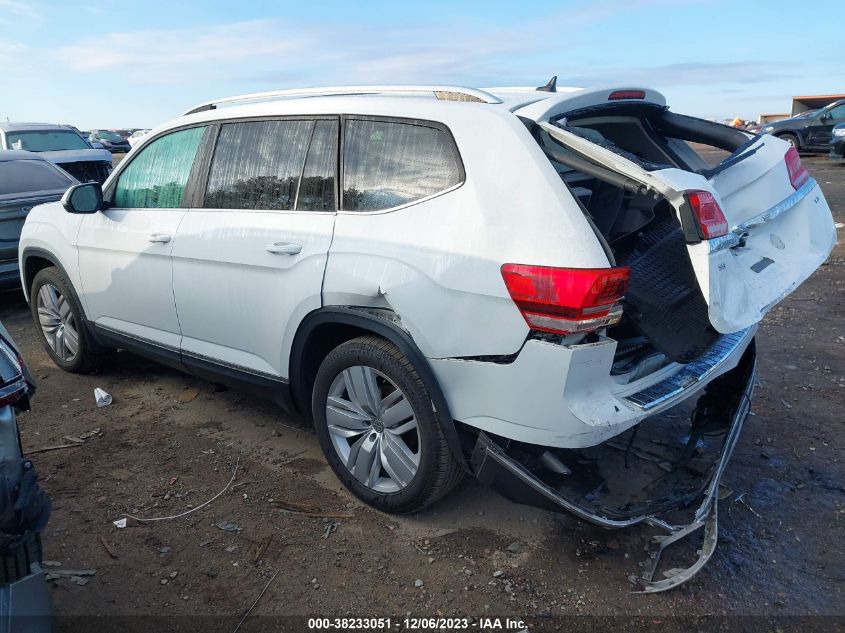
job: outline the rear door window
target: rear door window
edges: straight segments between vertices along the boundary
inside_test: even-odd
[[[377,120],[348,120],[345,125],[344,140],[344,164],[343,209],[357,211],[383,210],[410,203],[444,191],[461,183],[463,179],[463,172],[458,153],[451,135],[448,131],[434,125]]]
[[[307,120],[278,120],[274,121],[254,121],[223,124],[212,161],[204,199],[204,208],[274,210],[291,210],[295,207],[298,188],[305,164],[308,147],[315,122]]]
[[[2,195],[65,189],[73,183],[72,179],[59,169],[44,161],[36,160],[13,160],[0,162],[0,195]]]
[[[180,130],[163,136],[147,144],[120,175],[115,190],[113,207],[122,208],[180,208],[187,182],[206,127],[196,127]]]

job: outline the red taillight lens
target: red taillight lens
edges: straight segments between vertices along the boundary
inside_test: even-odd
[[[728,234],[728,222],[721,209],[714,197],[710,192],[702,191],[687,192],[686,196],[699,227],[699,233],[703,239],[710,239]]]
[[[609,100],[642,99],[646,98],[645,97],[645,91],[639,90],[620,90],[612,92],[607,99]]]
[[[806,183],[809,178],[809,174],[806,168],[802,165],[799,154],[795,148],[791,146],[785,156],[785,161],[791,183],[794,189],[797,190]]]
[[[629,268],[582,269],[560,268],[514,264],[504,264],[501,270],[508,291],[531,329],[560,334],[591,331],[617,323],[623,314],[619,302],[628,288]]]
[[[6,346],[1,336],[0,338],[0,354],[3,354],[12,364],[13,368],[16,366],[20,372],[20,374],[8,382],[4,383],[0,378],[0,407],[2,407],[15,404],[25,396],[29,390],[29,386],[27,382],[23,359],[11,349]]]
[[[27,394],[27,383],[22,377],[21,378],[7,385],[0,386],[0,408],[17,403],[20,400]]]

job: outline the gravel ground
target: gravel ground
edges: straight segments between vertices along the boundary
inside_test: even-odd
[[[602,628],[608,621],[592,618],[560,621],[554,617],[579,615],[639,617],[634,622],[615,620],[615,628],[666,628],[675,616],[843,616],[845,495],[842,439],[845,392],[845,331],[841,317],[845,303],[845,248],[840,243],[825,266],[767,317],[758,338],[760,380],[750,417],[723,483],[735,493],[721,503],[719,547],[707,567],[687,585],[663,595],[632,595],[628,575],[636,572],[650,528],[606,532],[571,517],[515,505],[469,479],[440,504],[416,516],[393,517],[363,506],[338,484],[325,462],[309,424],[286,416],[269,404],[234,391],[214,391],[209,384],[120,351],[94,376],[74,376],[56,369],[38,342],[28,309],[18,291],[0,295],[0,317],[17,340],[40,385],[33,411],[18,418],[26,451],[70,443],[65,437],[89,436],[82,445],[33,454],[43,485],[53,497],[54,514],[43,536],[45,558],[65,569],[96,570],[83,585],[64,577],[51,581],[60,630],[152,630],[172,628],[231,631],[271,578],[272,582],[240,630],[306,630],[306,620],[266,620],[270,616],[508,616],[532,622],[532,630]],[[803,159],[825,192],[838,223],[845,221],[845,167],[829,164],[823,156]],[[127,513],[141,517],[175,516],[201,504],[226,487],[236,469],[233,484],[211,504],[182,518],[116,528],[112,522]],[[843,623],[839,618],[784,619],[776,626],[831,627]],[[111,407],[97,409],[93,388],[102,387],[115,397]],[[193,616],[168,620],[149,620],[154,616]]]

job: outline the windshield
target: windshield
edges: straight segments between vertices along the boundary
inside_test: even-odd
[[[116,132],[104,130],[99,130],[101,131],[96,132],[97,137],[103,140],[110,141],[121,141],[125,138],[120,134]]]
[[[37,152],[71,150],[90,149],[90,147],[82,137],[72,130],[52,129],[54,130],[37,130],[6,132],[7,148]]]

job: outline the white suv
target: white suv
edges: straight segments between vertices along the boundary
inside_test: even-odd
[[[29,214],[20,243],[20,270],[35,318],[56,364],[69,371],[90,372],[105,348],[128,348],[215,381],[230,381],[270,395],[290,410],[312,418],[325,455],[342,482],[361,499],[385,511],[416,511],[447,493],[466,470],[518,500],[571,510],[598,524],[615,527],[643,521],[659,524],[654,514],[687,503],[716,485],[748,408],[754,369],[753,334],[762,316],[822,264],[836,242],[835,229],[825,198],[787,143],[670,112],[661,95],[649,89],[556,89],[552,87],[477,90],[450,86],[350,87],[251,94],[204,104],[146,135],[103,185],[76,185],[60,203],[39,206]],[[656,428],[661,412],[697,398],[697,409],[681,434],[721,437],[712,461],[694,487],[674,488],[648,500],[614,503],[583,492],[592,482],[613,479],[589,453],[614,446],[628,429],[626,465],[638,427]],[[686,141],[703,143],[731,152],[727,159],[711,167]]]

